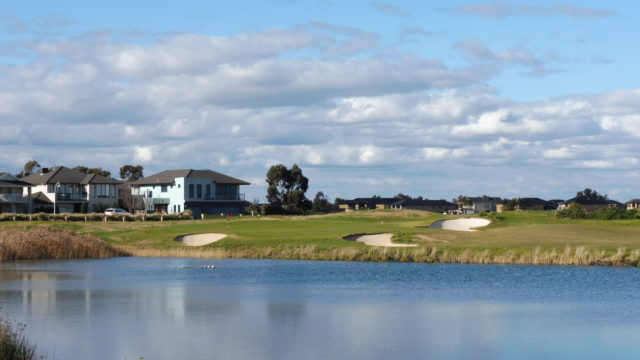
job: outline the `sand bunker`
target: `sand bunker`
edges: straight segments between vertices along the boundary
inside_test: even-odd
[[[226,237],[228,234],[216,233],[206,233],[202,234],[196,234],[180,236],[174,240],[180,242],[187,246],[201,246],[209,244],[220,240]]]
[[[361,242],[367,245],[374,246],[399,247],[413,247],[418,245],[412,244],[408,244],[392,243],[391,240],[394,234],[390,233],[382,233],[384,234],[361,235],[355,235],[349,236],[345,238],[347,240]]]
[[[478,231],[473,229],[476,228],[488,225],[490,221],[486,219],[476,218],[465,218],[461,219],[445,220],[440,220],[435,222],[428,227],[446,230],[463,231]]]

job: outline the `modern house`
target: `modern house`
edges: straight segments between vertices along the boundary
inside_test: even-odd
[[[98,204],[104,207],[117,206],[118,202],[117,191],[122,181],[100,175],[83,173],[63,166],[51,168],[43,168],[34,174],[22,179],[32,185],[33,197],[40,205],[38,210],[46,211],[51,210],[55,207],[57,213],[67,213],[82,212],[84,203],[86,211],[93,212]]]
[[[397,199],[397,201],[391,204],[391,208],[401,210],[401,209],[418,210],[434,212],[441,213],[447,213],[458,209],[458,206],[445,200],[430,200],[426,199],[422,200],[412,199]]]
[[[23,181],[8,173],[0,172],[0,213],[31,213],[33,210],[33,204],[31,196],[31,184],[27,182]]]
[[[400,200],[397,198],[392,198],[373,197],[369,198],[357,198],[350,200],[343,200],[338,203],[339,209],[346,211],[350,211],[366,209],[372,210],[375,209],[392,209],[392,204]]]
[[[640,199],[634,199],[627,201],[625,204],[627,210],[631,210],[633,209],[640,210]]]
[[[577,204],[581,206],[587,213],[595,212],[604,208],[613,207],[624,207],[624,205],[616,201],[604,198],[596,199],[592,199],[585,197],[575,197],[564,202],[558,205],[557,210],[563,210],[568,208],[572,204]]]
[[[535,210],[539,211],[544,210],[555,210],[557,207],[557,203],[556,203],[538,198],[517,198],[510,200],[505,204],[501,204],[497,205],[497,211],[500,212],[500,208],[505,208],[517,211]]]
[[[132,195],[141,197],[144,203],[146,212],[177,213],[191,209],[196,219],[203,214],[229,214],[237,215],[244,213],[244,194],[239,191],[240,185],[249,185],[250,183],[210,170],[201,170],[186,169],[182,170],[169,170],[126,184],[130,186]]]
[[[458,203],[459,210],[464,214],[474,214],[482,212],[496,211],[498,204],[502,204],[503,200],[498,197],[490,197],[485,195],[480,197],[473,197],[465,198],[469,200],[464,202],[460,201]]]

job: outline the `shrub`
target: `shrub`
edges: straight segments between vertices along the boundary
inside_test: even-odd
[[[616,207],[610,207],[604,208],[599,210],[593,214],[592,213],[592,218],[604,220],[625,219],[631,219],[636,217],[634,213],[631,213],[627,210]],[[637,215],[637,210],[636,213]]]
[[[0,358],[10,360],[27,360],[40,359],[44,358],[36,354],[36,347],[28,341],[24,333],[25,326],[20,324],[16,325],[9,321],[0,318]]]
[[[557,218],[580,219],[585,219],[587,216],[586,212],[582,206],[578,204],[572,203],[565,209],[557,212],[556,215]]]

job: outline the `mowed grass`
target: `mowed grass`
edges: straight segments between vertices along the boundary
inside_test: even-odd
[[[494,214],[493,223],[477,232],[449,231],[427,228],[434,221],[449,217],[438,214],[413,211],[362,211],[353,213],[298,217],[238,217],[230,219],[154,222],[77,222],[73,223],[57,222],[53,226],[70,228],[77,232],[95,235],[129,253],[146,256],[242,257],[344,260],[451,262],[569,264],[578,265],[601,264],[624,265],[637,265],[640,260],[640,220],[619,220],[615,221],[554,219],[553,212],[534,211]],[[395,233],[397,241],[419,244],[414,248],[378,248],[342,239],[348,235],[384,233]],[[177,236],[198,233],[226,233],[228,237],[215,243],[192,249],[174,241]],[[14,223],[3,223],[0,227],[12,227]],[[34,222],[28,226],[41,226]]]

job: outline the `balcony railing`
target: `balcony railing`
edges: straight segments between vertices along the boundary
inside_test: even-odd
[[[29,202],[29,198],[18,194],[0,194],[0,202],[15,203],[27,203]]]
[[[56,193],[56,200],[59,201],[86,201],[87,199],[87,195],[85,192],[84,194],[78,193]]]
[[[189,197],[186,199],[189,201],[216,201],[214,200],[223,201],[228,201],[233,200],[237,201],[239,200],[241,201],[245,199],[244,193],[240,193],[238,194],[216,194],[215,196],[211,194],[203,194],[203,196],[198,198],[197,196]]]

